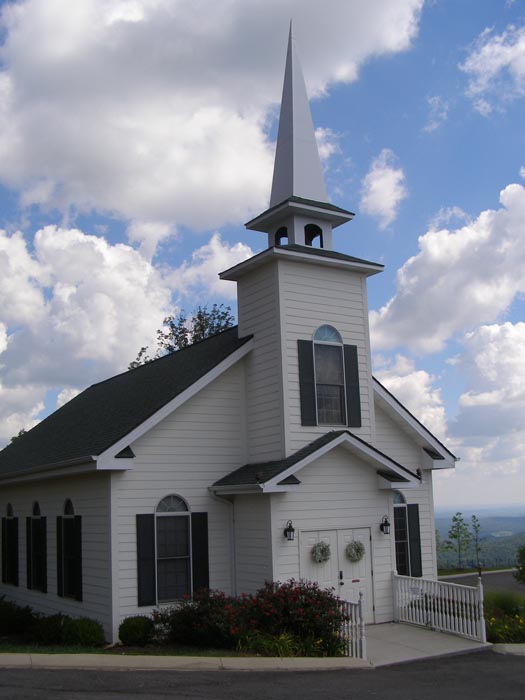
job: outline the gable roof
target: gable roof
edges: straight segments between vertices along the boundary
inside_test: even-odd
[[[240,488],[254,488],[259,491],[265,490],[265,486],[272,487],[299,483],[298,479],[289,482],[290,477],[309,463],[328,451],[340,445],[351,449],[362,457],[376,465],[378,474],[388,481],[399,483],[419,481],[419,476],[409,470],[348,430],[337,430],[326,433],[294,453],[283,459],[260,463],[249,463],[235,470],[213,484],[211,490],[223,493]]]
[[[237,326],[200,342],[129,371],[93,385],[46,418],[35,427],[0,451],[0,476],[15,473],[24,473],[45,467],[93,461],[93,457],[101,454],[154,414],[249,341],[251,337],[238,338]]]

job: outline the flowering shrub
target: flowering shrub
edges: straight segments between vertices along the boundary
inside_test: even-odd
[[[515,594],[504,592],[493,593],[492,591],[485,594],[485,616],[487,637],[488,641],[495,643],[525,643],[525,599]]]
[[[316,583],[292,580],[285,583],[268,583],[254,595],[244,595],[239,598],[227,597],[224,593],[213,591],[201,591],[192,598],[168,610],[157,611],[153,614],[157,624],[167,629],[169,641],[182,644],[220,648],[237,648],[247,652],[272,655],[330,656],[343,655],[344,649],[340,634],[344,614],[333,592],[320,589]]]

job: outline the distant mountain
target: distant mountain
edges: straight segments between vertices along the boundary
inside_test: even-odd
[[[481,512],[474,513],[480,522],[481,528],[480,533],[481,537],[507,537],[525,532],[525,515],[519,516],[487,515]],[[445,539],[451,526],[452,516],[456,511],[450,515],[436,515],[435,520],[435,525],[442,539]],[[471,514],[466,511],[461,511],[466,524],[470,524],[471,518]]]

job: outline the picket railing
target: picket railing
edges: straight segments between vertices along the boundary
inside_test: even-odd
[[[394,572],[393,577],[394,599],[394,620],[422,626],[485,642],[486,637],[483,607],[483,588],[480,576],[477,588],[446,582],[414,577],[401,576]]]
[[[363,609],[363,593],[360,591],[358,602],[352,602],[340,600],[340,605],[344,614],[345,620],[342,625],[341,634],[345,647],[345,655],[354,658],[366,659],[366,646],[365,627]]]

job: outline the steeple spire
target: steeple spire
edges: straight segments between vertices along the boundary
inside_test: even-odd
[[[301,66],[297,51],[292,22],[290,22],[290,27],[276,151],[270,205],[272,207],[293,196],[323,202],[328,202],[311,113]]]
[[[333,250],[332,229],[352,219],[353,213],[335,206],[328,201],[304,79],[295,46],[292,24],[290,28],[273,178],[270,207],[245,225],[248,229],[266,232],[268,236],[268,247],[288,245],[317,247]]]

